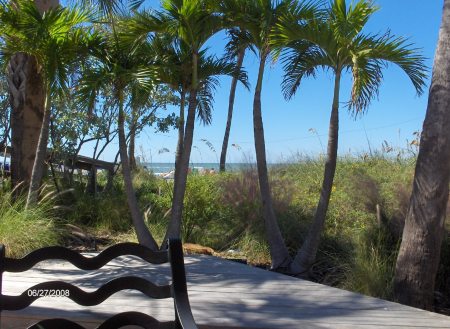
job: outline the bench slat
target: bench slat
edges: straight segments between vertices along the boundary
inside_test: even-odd
[[[124,312],[115,315],[105,321],[96,328],[99,329],[114,329],[129,325],[136,325],[146,329],[152,329],[156,328],[161,329],[173,329],[175,326],[175,321],[161,322],[146,314],[139,312]],[[69,329],[84,329],[86,328],[70,320],[57,318],[53,319],[45,319],[29,327],[28,329],[62,329],[60,328]]]
[[[158,286],[142,278],[134,276],[127,276],[114,279],[101,286],[99,289],[93,292],[87,292],[69,283],[61,281],[49,281],[37,284],[27,289],[19,296],[12,296],[0,295],[3,301],[3,309],[12,311],[25,308],[32,304],[37,299],[43,297],[52,290],[62,293],[68,292],[68,298],[80,305],[87,306],[91,306],[100,304],[116,292],[127,289],[137,290],[152,298],[159,299],[171,297],[171,285]]]
[[[146,247],[133,243],[121,243],[108,248],[96,256],[92,257],[86,257],[65,247],[46,247],[33,251],[21,259],[6,258],[4,245],[0,245],[0,311],[16,311],[26,308],[39,298],[48,296],[61,297],[67,297],[79,305],[86,306],[95,306],[101,304],[112,295],[123,290],[136,290],[153,299],[164,299],[172,297],[174,301],[175,311],[175,321],[161,322],[146,314],[134,311],[120,313],[107,320],[96,329],[110,329],[117,328],[127,325],[137,325],[144,328],[175,329],[197,329],[190,307],[188,298],[181,240],[171,238],[168,242],[168,250],[155,252]],[[93,292],[88,292],[71,283],[60,280],[43,282],[26,289],[19,296],[6,295],[2,294],[2,277],[4,272],[25,272],[40,262],[48,260],[60,260],[67,261],[82,270],[98,270],[117,257],[128,255],[136,256],[149,263],[160,264],[169,262],[172,274],[172,284],[158,285],[141,277],[133,276],[118,277],[106,283]],[[83,327],[67,319],[46,319],[29,328],[54,328],[79,329]],[[115,271],[110,271],[111,276],[118,275]]]
[[[92,257],[86,257],[77,252],[64,247],[58,246],[46,247],[33,251],[20,259],[9,258],[5,258],[3,266],[0,271],[17,272],[21,272],[29,270],[39,262],[50,259],[58,259],[67,261],[82,270],[95,270],[100,268],[112,260],[120,256],[129,255],[135,255],[150,263],[157,264],[167,263],[168,259],[167,251],[154,251],[144,246],[133,243],[119,243],[106,249],[96,256]]]

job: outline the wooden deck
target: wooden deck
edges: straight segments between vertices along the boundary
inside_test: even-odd
[[[414,328],[450,328],[450,317],[428,312],[318,284],[277,274],[209,256],[189,256],[185,258],[188,282],[188,289],[194,316],[200,327],[204,329],[223,328],[295,329],[300,328],[310,329],[329,328],[337,329]],[[77,305],[67,298],[41,298],[24,311],[14,312],[3,312],[1,329],[24,328],[26,324],[43,317],[64,317],[76,320],[92,328],[109,314],[129,310],[136,310],[151,314],[161,320],[173,320],[173,306],[170,300],[162,301],[150,300],[139,292],[123,291],[114,295],[104,303],[96,307],[86,308]],[[149,266],[136,258],[122,257],[111,262],[101,270],[90,272],[81,271],[69,264],[61,262],[44,262],[39,264],[25,276],[12,273],[5,273],[3,293],[15,295],[40,281],[71,278],[76,285],[87,291],[95,290],[102,283],[107,281],[106,274],[131,274],[152,278],[161,284],[167,281],[169,274],[168,264]],[[156,271],[151,267],[159,267]]]

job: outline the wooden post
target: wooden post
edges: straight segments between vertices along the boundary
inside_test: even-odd
[[[97,184],[96,179],[97,173],[97,169],[95,165],[92,165],[92,166],[89,173],[89,179],[87,188],[87,192],[92,195],[95,196],[97,192]]]

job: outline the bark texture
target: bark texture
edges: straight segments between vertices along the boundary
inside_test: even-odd
[[[30,182],[28,194],[27,198],[26,207],[34,206],[37,202],[40,185],[44,172],[44,168],[46,168],[47,147],[49,136],[50,125],[51,109],[49,97],[47,96],[45,100],[44,109],[45,107],[43,119],[34,161]]]
[[[136,111],[133,110],[132,113],[131,122],[130,133],[130,137],[128,149],[130,167],[133,172],[137,169],[137,165],[135,155],[135,148],[136,132],[137,120],[136,115]]]
[[[17,192],[27,191],[29,186],[44,115],[44,107],[45,95],[42,76],[39,72],[37,63],[34,57],[28,55],[23,53],[18,53],[13,56],[8,65],[8,72],[7,77],[9,88],[11,107],[11,141],[12,145],[11,164],[11,176],[13,188],[19,185]]]
[[[401,303],[433,311],[433,298],[435,286],[435,280],[439,264],[449,190],[450,166],[450,6],[450,0],[445,0],[442,20],[434,63],[426,116],[424,122],[409,208],[406,217],[402,240],[396,266],[394,282],[394,290],[395,298]]]
[[[288,267],[291,262],[291,257],[290,257],[280,230],[277,221],[273,206],[271,193],[268,176],[264,134],[261,106],[261,95],[266,56],[261,56],[258,74],[258,80],[255,89],[253,109],[254,138],[259,182],[266,233],[270,249],[272,268],[275,270]]]
[[[120,101],[119,108],[118,126],[119,142],[119,149],[121,160],[122,172],[124,180],[125,191],[133,223],[139,243],[153,250],[158,250],[158,246],[145,224],[143,216],[139,209],[139,207],[132,183],[132,177],[130,165],[128,158],[125,131],[125,120],[123,106],[123,101]]]
[[[324,178],[322,184],[321,192],[312,225],[302,246],[291,265],[291,272],[304,277],[308,277],[308,272],[315,260],[325,222],[333,184],[337,161],[338,141],[339,119],[339,95],[341,74],[338,70],[335,77],[334,95],[329,126],[329,135],[327,149],[327,157],[324,172]]]
[[[235,76],[232,79],[229,98],[229,103],[227,119],[224,137],[222,147],[220,159],[220,171],[223,172],[225,171],[226,159],[230,132],[233,113],[235,97],[236,90],[237,86],[238,78],[239,77]],[[236,70],[240,70],[242,66],[245,54],[245,49],[242,49],[238,54],[236,65]]]

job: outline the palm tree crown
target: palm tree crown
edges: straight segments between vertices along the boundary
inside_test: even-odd
[[[363,113],[369,105],[371,100],[378,96],[379,89],[383,76],[382,70],[390,63],[396,64],[408,75],[418,94],[422,94],[426,77],[424,58],[405,38],[393,36],[390,32],[372,35],[364,33],[363,29],[370,17],[378,8],[368,1],[360,1],[347,7],[345,0],[333,0],[325,14],[326,20],[315,19],[303,24],[286,15],[280,20],[275,31],[273,44],[278,45],[287,45],[288,50],[284,57],[285,69],[285,75],[282,86],[285,97],[289,99],[295,94],[303,78],[309,76],[315,76],[318,69],[331,69],[335,74],[347,71],[351,71],[353,79],[351,97],[348,103],[349,108],[357,113]]]
[[[49,88],[48,92],[65,94],[74,64],[80,61],[85,54],[85,49],[91,37],[90,30],[82,27],[89,19],[88,13],[80,8],[67,8],[59,7],[46,11],[42,16],[36,7],[33,1],[19,0],[5,4],[0,11],[0,33],[3,40],[0,51],[5,63],[17,52],[26,53],[35,57],[42,72],[46,88]]]

